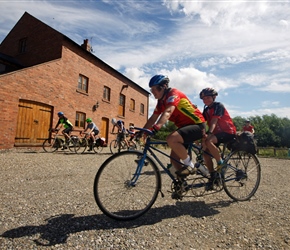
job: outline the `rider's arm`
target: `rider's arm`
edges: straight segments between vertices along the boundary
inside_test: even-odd
[[[145,125],[144,128],[150,129],[155,123],[155,126],[159,129],[167,122],[174,111],[175,110],[175,106],[174,105],[170,105],[168,106],[167,106],[162,114],[161,114],[159,119],[158,119],[159,115],[157,114],[153,114],[149,119]],[[156,123],[157,118],[158,120]]]
[[[174,105],[171,105],[167,106],[163,113],[161,115],[159,119],[156,124],[158,128],[159,127],[160,128],[167,122],[174,111],[175,110],[175,106]]]
[[[57,128],[58,127],[60,123],[60,119],[59,119],[55,127],[56,130]]]
[[[147,128],[148,129],[152,127],[155,123],[159,116],[159,114],[155,114],[153,113],[144,126],[144,128]]]
[[[111,133],[115,133],[114,132],[116,125],[113,125],[113,127]]]
[[[215,128],[218,121],[218,118],[216,117],[214,117],[210,122],[208,130],[209,131],[207,132],[212,134]]]

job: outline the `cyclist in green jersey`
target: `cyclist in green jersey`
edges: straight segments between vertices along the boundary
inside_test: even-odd
[[[65,136],[66,144],[67,144],[68,140],[69,142],[70,137],[69,135],[72,130],[73,130],[73,126],[71,122],[69,121],[67,117],[65,117],[63,112],[58,112],[58,115],[59,119],[55,127],[56,130],[60,124],[61,125],[64,127],[64,130],[62,130],[62,134]],[[66,146],[65,144],[64,148]]]

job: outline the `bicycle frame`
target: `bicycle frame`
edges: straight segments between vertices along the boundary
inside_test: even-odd
[[[153,134],[151,130],[148,130],[143,128],[139,128],[135,127],[135,129],[147,133],[148,135],[146,139],[142,153],[143,155],[141,159],[140,157],[139,163],[131,183],[134,186],[137,181],[139,176],[144,165],[146,156],[149,152],[151,155],[172,180],[175,183],[179,182],[178,181],[170,172],[154,152],[155,151],[156,151],[161,154],[174,161],[183,166],[185,166],[183,162],[172,157],[168,154],[161,150],[153,146],[156,145],[167,145],[167,142],[163,141],[151,141],[151,137]],[[188,145],[188,146],[187,150],[190,157],[192,160],[192,152],[194,148],[198,151],[198,155],[203,153],[207,154],[213,158],[213,157],[209,152],[205,151],[202,150],[202,147],[197,145],[193,142]],[[226,143],[223,146],[222,153],[221,153],[223,160],[226,147]],[[231,151],[226,157],[227,159],[230,155]],[[232,179],[230,179],[226,181],[230,181]],[[197,155],[195,151],[193,152]]]

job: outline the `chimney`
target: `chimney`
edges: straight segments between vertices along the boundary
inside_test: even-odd
[[[81,46],[81,47],[90,52],[91,52],[91,46],[89,44],[88,39],[85,39],[82,45]]]

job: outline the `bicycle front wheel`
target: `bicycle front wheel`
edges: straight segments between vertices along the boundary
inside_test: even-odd
[[[223,173],[224,177],[223,186],[225,191],[229,197],[236,201],[245,201],[250,199],[256,192],[259,186],[261,177],[261,168],[260,163],[258,159],[255,155],[242,151],[236,151],[231,154],[229,158],[226,162],[227,166]]]
[[[110,144],[110,150],[112,154],[118,153],[118,144],[117,140],[112,140]]]
[[[71,152],[76,153],[80,150],[81,146],[80,148],[80,139],[77,137],[73,136],[70,139],[69,143],[68,141],[68,147]]]
[[[43,143],[42,148],[43,148],[45,152],[54,152],[60,148],[61,146],[60,141],[55,138],[48,138],[50,139],[46,139]]]
[[[76,149],[78,154],[80,154],[84,153],[89,144],[87,139],[85,138],[79,138],[77,142]]]
[[[118,154],[115,154],[108,158],[100,167],[96,175],[94,183],[94,196],[98,206],[102,212],[111,218],[118,220],[132,220],[138,218],[149,210],[154,203],[161,188],[161,175],[156,165],[150,156],[146,156],[144,161],[140,160],[142,153],[137,151],[125,151]]]

